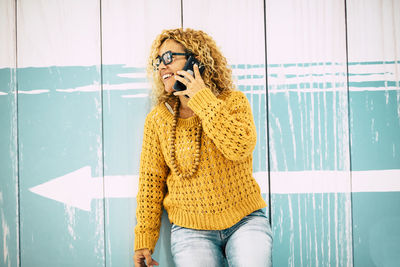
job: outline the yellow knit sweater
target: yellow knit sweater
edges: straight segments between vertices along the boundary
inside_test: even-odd
[[[266,206],[265,202],[261,196],[259,187],[252,175],[252,152],[256,143],[256,131],[250,105],[244,94],[239,91],[229,91],[223,93],[217,98],[209,89],[205,88],[194,95],[188,103],[189,107],[195,112],[196,116],[178,120],[175,145],[178,169],[183,173],[189,172],[194,162],[196,132],[200,121],[203,128],[201,143],[199,170],[191,177],[186,179],[180,178],[172,170],[172,160],[170,156],[170,140],[173,116],[163,103],[157,106],[147,115],[145,123],[139,178],[139,192],[137,196],[137,224],[135,228],[135,250],[147,248],[153,251],[158,239],[161,222],[162,206],[167,210],[169,220],[173,223],[187,228],[209,230],[222,230],[230,227],[252,212]]]

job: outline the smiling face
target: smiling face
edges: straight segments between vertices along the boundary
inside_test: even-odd
[[[164,85],[164,90],[168,93],[174,92],[173,86],[176,81],[174,77],[177,71],[182,70],[186,62],[186,57],[183,55],[174,55],[171,63],[165,66],[163,62],[159,65],[158,71]],[[159,49],[158,55],[160,56],[166,52],[169,51],[176,53],[185,53],[185,49],[183,45],[171,39],[167,39],[167,40],[163,42]]]

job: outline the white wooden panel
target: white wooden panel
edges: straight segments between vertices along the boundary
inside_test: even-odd
[[[86,1],[73,0],[68,2],[41,0],[33,1],[22,0],[18,2],[18,56],[19,58],[18,67],[45,67],[57,65],[60,66],[89,66],[99,63],[100,47],[100,38],[99,29],[100,15],[99,1],[90,0]]]
[[[183,0],[183,27],[203,30],[211,36],[217,43],[223,53],[227,58],[229,64],[263,64],[265,57],[264,34],[264,22],[263,1],[255,1],[227,0],[213,1],[209,0],[205,1]]]
[[[354,266],[398,266],[400,261],[400,228],[400,194],[399,190],[400,178],[400,61],[400,0],[371,0],[367,1],[354,0],[347,1],[349,77],[351,128],[352,189],[354,252]],[[372,221],[367,220],[374,217]]]
[[[344,2],[339,0],[319,1],[307,1],[285,0],[280,1],[266,0],[266,14],[269,132],[272,221],[274,234],[274,263],[278,266],[352,266],[351,212],[350,191],[350,166],[347,101],[345,9]]]
[[[104,105],[104,146],[106,210],[106,262],[107,266],[133,266],[134,242],[134,235],[137,185],[144,119],[151,108],[149,97],[150,85],[146,78],[146,66],[152,42],[163,29],[179,28],[181,21],[181,4],[179,0],[164,1],[160,0],[154,1],[140,0],[136,1],[124,0],[107,0],[102,2],[102,45]],[[160,237],[153,256],[162,266],[173,266],[171,257],[169,240],[170,236],[170,225],[167,217],[163,216]],[[112,192],[116,185],[121,189]]]
[[[16,46],[15,39],[15,2],[11,0],[0,0],[0,22],[1,20],[0,27],[0,68],[15,68],[15,56],[16,58],[15,50]]]
[[[385,61],[400,60],[400,34],[399,36],[400,22],[399,14],[400,10],[400,2],[396,0],[369,0],[368,2],[360,0],[347,1],[348,19],[347,29],[349,34],[348,37],[349,44],[348,49],[349,62],[361,62],[381,60]]]
[[[102,30],[103,34],[102,38],[103,64],[124,64],[128,66],[145,67],[146,65],[152,42],[159,33],[164,29],[171,29],[181,27],[181,6],[179,0],[164,0],[147,1],[141,0],[137,1],[121,0],[114,1],[106,0],[102,2]]]
[[[0,241],[0,266],[11,267],[15,267],[19,266],[19,225],[18,202],[18,175],[17,120],[16,81],[16,42],[15,37],[16,33],[15,24],[15,1],[11,0],[0,0]]]
[[[20,177],[21,265],[25,266],[102,266],[105,260],[104,237],[102,136],[100,70],[100,4],[98,0],[81,1],[43,0],[39,1],[21,0],[17,4],[18,103],[19,173]]]

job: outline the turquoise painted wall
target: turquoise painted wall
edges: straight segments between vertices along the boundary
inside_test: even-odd
[[[254,154],[254,174],[269,205],[268,210],[274,235],[273,266],[398,266],[400,262],[400,100],[400,2],[396,0],[330,0],[326,1],[264,0],[247,1],[241,0],[197,1],[191,0],[145,1],[115,0],[63,1],[35,0],[0,0],[0,266],[132,266],[138,169],[144,119],[151,108],[145,65],[151,42],[163,28],[188,27],[204,30],[214,37],[231,64],[237,89],[245,92],[252,106],[259,139]],[[164,266],[173,266],[169,249],[169,223],[165,213],[160,236],[154,256]]]

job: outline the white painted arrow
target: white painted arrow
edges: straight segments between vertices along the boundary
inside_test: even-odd
[[[338,193],[361,192],[400,192],[400,170],[373,170],[351,172],[352,178],[350,183],[350,172],[338,171],[311,171],[289,172],[270,172],[271,186],[272,194],[320,193]],[[91,177],[91,166],[86,166],[80,169],[31,188],[30,191],[40,195],[89,212],[91,208],[91,201],[94,199],[111,198],[132,198],[136,197],[138,188],[138,175],[128,175],[104,176],[104,185],[102,177]],[[261,189],[261,193],[268,194],[268,172],[257,172],[253,174]]]
[[[103,181],[102,177],[92,177],[90,165],[82,168],[34,187],[30,188],[30,191],[37,194],[63,203],[69,206],[75,207],[83,210],[90,211],[91,207],[91,202],[93,199],[110,198],[128,198],[137,197],[138,179],[137,175],[130,175],[108,176],[104,176],[104,195],[103,192]]]

